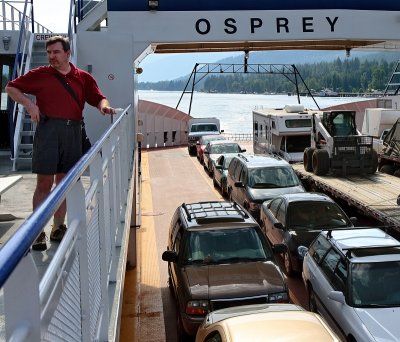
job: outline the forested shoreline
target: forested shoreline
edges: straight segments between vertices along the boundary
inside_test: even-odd
[[[319,90],[324,88],[328,88],[338,92],[348,92],[363,93],[383,90],[388,82],[392,74],[397,62],[389,62],[385,60],[361,60],[357,58],[342,60],[339,58],[332,62],[323,62],[311,64],[296,65],[296,67],[309,89]],[[277,93],[296,92],[295,85],[282,75],[251,74],[238,73],[234,74],[210,74],[197,84],[195,90],[197,91],[227,93],[238,93],[242,92],[251,93]],[[139,83],[139,90],[182,91],[185,87],[190,75],[186,76],[188,77],[170,81],[150,82]],[[306,92],[306,87],[299,81],[299,91]]]

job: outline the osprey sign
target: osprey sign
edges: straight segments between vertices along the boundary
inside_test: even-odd
[[[289,18],[285,17],[277,17],[273,20],[274,24],[273,26],[275,33],[288,33],[292,30],[300,31],[304,33],[311,33],[315,31],[314,20],[314,16],[309,16],[307,17],[302,17],[301,20],[300,27],[298,25],[291,25]],[[206,35],[210,33],[212,29],[211,22],[205,18],[200,18],[195,23],[195,29],[198,34],[202,35]],[[252,34],[256,33],[257,30],[263,30],[263,19],[258,17],[250,17],[247,28],[241,28]],[[238,24],[235,18],[226,18],[224,21],[224,27],[223,31],[227,34],[231,35],[237,33],[238,29]],[[326,20],[326,24],[330,32],[335,32],[335,26],[339,18],[338,16],[332,17],[328,16],[324,18]]]

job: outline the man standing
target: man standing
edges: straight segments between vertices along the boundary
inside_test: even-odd
[[[97,107],[101,114],[115,114],[115,109],[110,106],[109,102],[102,93],[93,77],[83,70],[79,69],[69,62],[71,52],[68,39],[61,36],[53,36],[46,43],[46,48],[49,65],[36,68],[8,83],[5,90],[11,98],[26,108],[33,122],[37,123],[33,146],[32,171],[37,174],[36,188],[33,197],[33,211],[47,197],[51,190],[54,182],[58,184],[64,176],[82,156],[82,130],[81,126],[83,109],[86,102],[91,105]],[[50,237],[51,241],[61,241],[67,229],[65,224],[66,206],[65,200],[55,213],[53,225]],[[43,231],[32,246],[33,250],[47,250],[46,236]],[[35,103],[25,94],[30,94],[36,97]]]

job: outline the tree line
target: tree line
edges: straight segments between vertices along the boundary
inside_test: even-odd
[[[296,67],[304,81],[309,89],[319,90],[325,88],[329,88],[337,92],[357,92],[359,93],[377,91],[382,91],[388,82],[397,63],[384,60],[362,60],[355,58],[343,60],[338,58],[332,62],[323,62],[311,64],[304,64]],[[296,87],[294,82],[283,76],[278,74],[274,75],[262,74],[226,74],[222,75],[210,74],[197,84],[195,90],[197,91],[227,93],[238,93],[242,92],[253,93],[279,93],[296,92]],[[179,91],[183,91],[189,77],[182,79],[167,81],[139,83],[139,89],[144,90]],[[299,80],[298,84],[300,92],[306,92],[306,87]]]

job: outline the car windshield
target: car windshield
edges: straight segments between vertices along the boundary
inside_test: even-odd
[[[341,210],[339,206],[334,203],[313,201],[304,201],[300,202],[294,202],[289,205],[287,215],[288,227],[293,230],[312,230],[318,228],[333,228],[348,227],[352,225],[345,213]]]
[[[223,137],[218,136],[214,137],[207,137],[202,139],[201,143],[202,145],[206,145],[209,143],[207,142],[218,140],[225,140],[225,138]]]
[[[391,261],[389,262],[361,263],[353,263],[351,267],[351,289],[350,294],[353,305],[357,307],[385,307],[400,306],[400,261]]]
[[[213,124],[193,124],[191,127],[191,132],[217,132],[218,130],[218,129],[217,125]]]
[[[298,186],[300,181],[291,167],[265,167],[263,168],[257,168],[249,170],[248,181],[249,186],[253,188],[280,188]]]
[[[232,263],[263,261],[271,259],[272,252],[261,237],[256,229],[250,227],[246,228],[242,228],[199,231],[189,232],[187,243],[185,245],[184,264],[215,264]]]
[[[240,148],[238,144],[234,143],[230,144],[220,144],[212,145],[210,151],[211,154],[215,154],[234,153],[238,153],[240,152]]]

